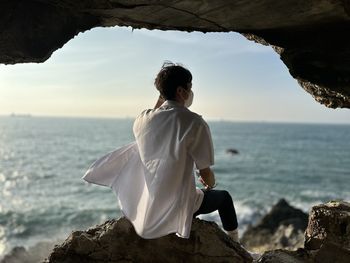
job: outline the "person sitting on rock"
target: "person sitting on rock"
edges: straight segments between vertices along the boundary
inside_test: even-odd
[[[192,103],[193,98],[192,83],[192,73],[181,65],[165,62],[157,75],[154,83],[160,95],[155,107],[151,109],[144,110],[136,119],[133,126],[135,142],[120,148],[106,155],[94,162],[82,178],[88,182],[111,187],[116,193],[122,213],[133,225],[137,234],[143,238],[150,239],[161,237],[171,233],[183,238],[189,238],[193,219],[198,215],[205,214],[218,210],[224,229],[233,240],[238,242],[237,219],[233,202],[229,192],[222,190],[214,190],[215,185],[215,176],[210,167],[214,164],[213,144],[209,127],[202,117],[188,109]],[[203,189],[196,188],[194,172],[194,167],[198,170],[199,180],[204,185]]]
[[[155,79],[155,85],[160,94],[159,99],[154,109],[144,111],[136,120],[134,126],[134,133],[140,149],[141,156],[153,177],[154,193],[155,202],[162,208],[163,214],[157,213],[160,221],[167,219],[163,226],[167,225],[169,231],[174,230],[183,237],[188,237],[192,221],[190,216],[195,217],[201,214],[206,214],[218,210],[223,227],[234,240],[238,242],[237,219],[232,199],[228,191],[222,190],[212,190],[215,186],[215,176],[210,167],[214,162],[213,145],[209,128],[201,116],[187,109],[192,103],[193,98],[192,83],[192,76],[189,70],[180,65],[169,63],[165,63]],[[205,188],[201,189],[196,188],[193,173],[194,164],[198,170],[199,179]]]

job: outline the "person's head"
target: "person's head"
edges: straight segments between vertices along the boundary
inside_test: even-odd
[[[155,86],[165,100],[174,100],[184,104],[186,100],[188,100],[190,96],[194,96],[191,90],[192,84],[192,75],[190,71],[179,64],[175,64],[171,62],[165,62],[163,65],[154,82]]]

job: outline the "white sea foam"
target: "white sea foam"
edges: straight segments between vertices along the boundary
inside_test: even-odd
[[[6,178],[4,174],[0,172],[0,181],[1,183],[5,182]]]
[[[254,224],[258,218],[259,213],[249,206],[244,204],[244,202],[236,201],[234,203],[238,222],[240,231],[241,233],[245,231],[245,230],[249,224]],[[220,217],[218,211],[211,212],[213,213],[199,215],[198,218],[209,221],[215,221],[218,225],[219,227],[223,229],[223,228]]]

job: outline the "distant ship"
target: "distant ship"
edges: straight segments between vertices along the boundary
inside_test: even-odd
[[[12,113],[11,112],[10,117],[23,117],[27,118],[28,117],[32,117],[32,115],[30,114],[20,114],[16,113],[18,114],[14,113]]]

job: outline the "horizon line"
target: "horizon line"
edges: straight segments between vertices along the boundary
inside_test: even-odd
[[[257,123],[280,124],[303,124],[318,125],[316,124],[323,125],[350,125],[350,123],[344,122],[336,122],[302,121],[280,120],[245,120],[233,119],[217,117],[218,118],[206,118],[205,120],[209,122],[222,122],[245,123]],[[29,113],[11,113],[9,114],[0,114],[0,117],[19,118],[58,118],[81,119],[107,119],[126,120],[126,119],[133,120],[138,116],[114,116],[116,117],[110,116],[98,116],[76,115],[37,115]]]

